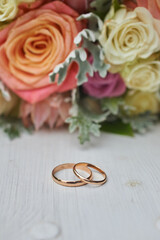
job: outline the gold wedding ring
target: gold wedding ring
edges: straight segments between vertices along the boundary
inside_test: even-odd
[[[89,163],[81,162],[83,163],[76,163],[78,164],[70,163],[62,164],[54,168],[52,172],[52,177],[54,181],[58,184],[69,187],[75,187],[82,186],[87,184],[100,185],[104,184],[107,180],[107,176],[105,172],[96,166]],[[81,180],[73,181],[68,181],[60,179],[55,176],[56,173],[65,169],[73,169],[74,174]],[[103,179],[101,180],[93,180],[92,177],[92,172],[90,168],[91,168],[99,172],[103,177]],[[89,175],[89,177],[87,178],[81,175],[78,171],[78,169],[82,170],[88,173]]]
[[[73,181],[68,181],[62,180],[56,177],[55,174],[60,171],[66,169],[73,169],[73,168],[75,164],[73,163],[68,163],[66,164],[62,164],[54,168],[52,172],[52,177],[54,181],[58,184],[69,187],[76,187],[85,185],[88,183],[85,183],[85,182],[81,180]],[[89,173],[89,177],[87,178],[85,178],[89,180],[92,179],[92,171],[88,168],[86,166],[80,165],[82,166],[78,167],[77,168],[82,170],[88,173]]]
[[[81,162],[83,163],[78,163],[74,165],[73,170],[73,171],[78,178],[82,181],[88,184],[98,185],[102,185],[103,184],[107,181],[107,177],[106,173],[96,166],[89,163],[85,163]],[[103,177],[103,179],[102,180],[98,180],[88,179],[82,176],[77,170],[78,169],[80,169],[83,165],[84,169],[85,167],[88,168],[92,168],[99,172]]]

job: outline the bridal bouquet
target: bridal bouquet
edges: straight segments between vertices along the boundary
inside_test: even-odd
[[[25,129],[39,129],[45,126],[56,128],[68,123],[70,132],[79,131],[79,137],[81,144],[89,140],[91,135],[99,136],[101,131],[109,132],[132,136],[136,132],[143,133],[159,120],[160,104],[160,0],[154,0],[60,0],[0,0],[0,125],[7,134],[12,138],[19,136],[21,131]]]

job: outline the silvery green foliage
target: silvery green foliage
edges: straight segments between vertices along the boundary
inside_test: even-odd
[[[105,58],[103,50],[101,46],[97,44],[95,44],[96,40],[97,42],[103,26],[103,23],[99,17],[93,13],[87,13],[89,14],[84,14],[79,17],[78,20],[88,19],[88,21],[89,29],[85,29],[78,34],[74,41],[77,46],[79,46],[83,41],[83,48],[86,48],[91,54],[93,58],[93,65],[92,63],[93,72],[99,72],[99,73],[101,77],[105,77],[110,66],[110,65],[105,63],[104,60]]]
[[[2,95],[6,101],[10,101],[11,99],[10,93],[9,92],[1,81],[0,82],[0,91],[2,94]]]
[[[52,74],[50,74],[50,78],[51,82],[55,82],[56,76],[58,74],[59,74],[58,83],[59,86],[65,79],[67,74],[67,71],[69,66],[72,62],[76,62],[79,66],[79,70],[77,76],[78,82],[78,86],[82,84],[88,80],[86,74],[89,73],[92,77],[93,75],[93,70],[91,67],[91,66],[87,60],[86,61],[87,57],[86,51],[82,48],[79,48],[70,53],[70,54],[63,63],[56,66]]]
[[[80,110],[86,117],[87,118],[95,122],[96,123],[100,123],[105,121],[110,114],[110,112],[107,112],[99,114],[94,113],[91,111],[90,111],[82,106],[80,104],[79,108]]]
[[[98,124],[106,120],[108,113],[97,114],[92,111],[86,107],[84,107],[89,105],[85,104],[86,102],[80,101],[78,100],[79,98],[77,90],[73,90],[72,95],[72,107],[70,112],[71,116],[71,117],[66,120],[66,123],[69,123],[69,129],[70,133],[72,133],[77,130],[79,131],[79,139],[81,144],[85,143],[85,142],[90,140],[90,136],[91,134],[98,137],[99,135],[100,137],[100,130],[101,126],[102,125]]]
[[[118,115],[120,111],[120,107],[125,104],[124,103],[124,102],[122,98],[118,97],[116,98],[108,98],[102,99],[101,103],[102,107],[103,112],[104,111],[107,111],[114,115]]]
[[[118,98],[104,99],[103,98],[101,103],[102,105],[102,109],[103,111],[107,111],[112,115],[109,115],[108,119],[113,116],[118,117],[121,119],[122,119],[123,123],[127,124],[131,124],[130,125],[134,131],[142,134],[154,126],[155,122],[159,121],[158,120],[158,116],[154,115],[149,112],[146,112],[146,113],[134,116],[124,116],[124,115],[121,110],[126,108],[128,111],[133,108],[129,107],[131,106],[126,106],[124,100],[120,97]]]
[[[96,44],[97,39],[98,40],[103,24],[103,23],[100,18],[96,15],[92,13],[87,13],[89,14],[84,14],[79,17],[78,20],[88,19],[89,29],[85,29],[80,32],[77,36],[74,41],[78,48],[71,52],[71,53],[66,59],[64,62],[56,66],[53,72],[53,73],[50,74],[50,78],[51,82],[55,82],[56,76],[59,73],[59,77],[58,84],[60,84],[65,80],[67,73],[68,68],[69,66],[72,62],[76,62],[79,66],[79,70],[77,76],[76,76],[78,80],[78,86],[82,85],[84,83],[88,80],[87,77],[87,72],[91,77],[95,71],[99,73],[101,77],[105,77],[110,66],[108,64],[104,63],[104,55],[103,50],[100,45]],[[87,60],[87,56],[86,49],[90,52],[93,57],[93,64],[89,63]]]
[[[77,116],[73,116],[73,117],[67,119],[66,122],[69,123],[69,129],[70,133],[72,133],[78,129],[79,133],[79,139],[81,144],[84,144],[85,142],[90,140],[90,134],[94,134],[92,135],[99,137],[100,135],[100,128],[101,126],[97,123],[96,123],[92,120],[84,115],[81,111],[79,111]]]
[[[138,116],[127,117],[123,117],[122,120],[125,123],[129,123],[133,129],[135,131],[141,134],[143,134],[153,127],[158,120],[158,116],[154,115],[149,112],[144,113],[146,114],[142,114]]]
[[[99,32],[102,30],[103,26],[103,22],[96,14],[92,13],[86,13],[88,14],[83,14],[80,16],[79,16],[77,20],[84,20],[84,19],[88,20],[88,22],[89,30],[94,32],[94,34],[97,40],[99,36]],[[80,32],[79,34],[81,35]]]

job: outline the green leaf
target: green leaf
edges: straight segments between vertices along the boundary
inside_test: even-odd
[[[92,2],[90,6],[91,6],[92,9],[93,7],[93,11],[99,16],[103,19],[106,15],[110,9],[110,8],[112,4],[112,0],[96,0]]]
[[[6,127],[4,130],[4,132],[8,135],[11,140],[15,139],[16,138],[20,137],[20,133],[19,129],[15,126],[8,126],[10,127]]]
[[[118,121],[110,122],[106,122],[102,123],[101,131],[105,132],[109,132],[110,133],[122,135],[129,136],[133,137],[134,135],[133,130],[130,124],[126,124],[121,121],[122,120],[116,120]]]
[[[8,136],[11,140],[12,140],[16,138],[20,137],[22,132],[26,131],[31,133],[32,129],[33,128],[25,128],[21,120],[17,118],[9,116],[0,116],[0,128],[2,128],[2,129]]]
[[[122,2],[118,0],[113,0],[113,4],[115,12],[118,11],[121,7],[120,3]]]

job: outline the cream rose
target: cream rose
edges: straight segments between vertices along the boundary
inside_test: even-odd
[[[144,92],[140,92],[136,91],[136,92],[129,91],[126,96],[125,99],[125,105],[129,106],[130,107],[129,114],[131,115],[135,115],[144,113],[148,111],[152,112],[154,114],[158,113],[160,109],[159,106],[160,106],[159,101],[155,94],[154,93]]]
[[[160,62],[158,61],[139,61],[135,64],[126,66],[123,71],[122,74],[124,80],[126,84],[129,89],[144,91],[152,92],[156,92],[160,87]]]
[[[30,3],[36,1],[34,0],[0,0],[0,23],[7,21],[9,21],[15,18],[17,14],[18,10],[18,5],[23,2],[26,3]]]
[[[8,21],[14,19],[14,18],[16,15],[18,10],[17,5],[17,1],[15,0],[0,0],[0,22]]]
[[[107,19],[104,24],[101,35],[99,40],[104,49],[105,55],[107,61],[114,65],[121,65],[127,62],[133,61],[138,58],[146,59],[155,52],[160,51],[160,37],[157,31],[157,25],[159,21],[154,19],[147,9],[140,7],[137,8],[133,11],[127,11],[125,7],[123,7],[117,11],[112,19]],[[111,16],[111,13],[108,15]]]

